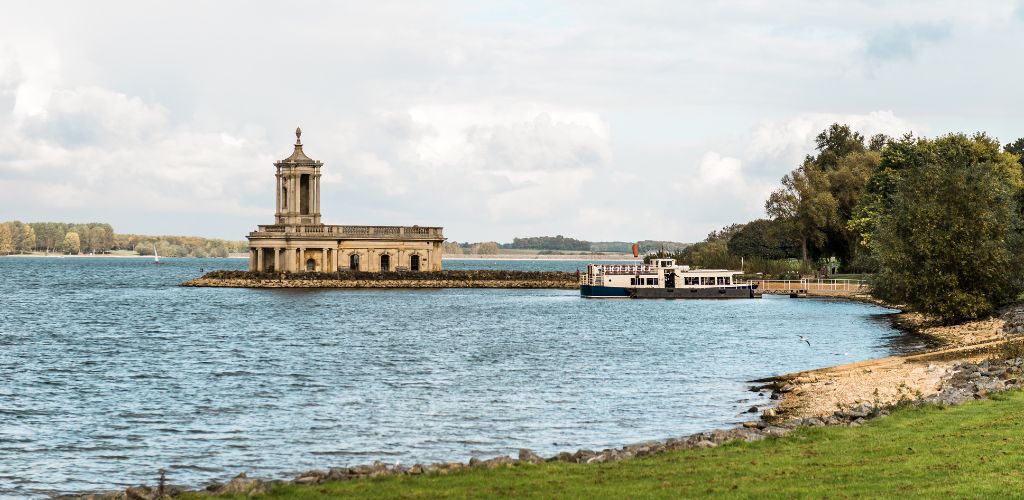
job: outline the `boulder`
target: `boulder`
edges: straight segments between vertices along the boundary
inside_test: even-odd
[[[523,463],[537,464],[545,462],[544,458],[538,455],[531,450],[523,448],[519,450],[518,457],[519,462]]]
[[[248,478],[245,473],[241,473],[223,486],[214,492],[219,495],[237,494],[238,495],[253,495],[265,493],[268,489],[267,484],[261,480],[253,478]]]

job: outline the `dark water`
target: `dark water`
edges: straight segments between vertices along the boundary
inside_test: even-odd
[[[573,291],[531,290],[474,290],[380,291],[196,289],[175,286],[204,269],[245,268],[243,259],[168,259],[159,267],[143,259],[1,258],[0,269],[0,497],[105,489],[153,482],[159,468],[166,468],[170,482],[192,486],[244,472],[262,477],[287,477],[300,470],[381,461],[405,463],[489,457],[527,447],[545,454],[581,448],[597,449],[706,430],[741,420],[739,412],[761,401],[744,382],[766,376],[882,356],[899,349],[883,308],[853,303],[768,297],[761,300],[707,301],[583,300]],[[574,270],[586,263],[525,261],[487,264],[491,267]],[[479,268],[479,261],[453,261],[447,268]],[[796,339],[801,334],[811,338],[811,348]]]

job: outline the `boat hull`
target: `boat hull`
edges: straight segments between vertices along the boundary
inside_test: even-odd
[[[696,288],[636,288],[630,289],[632,298],[659,299],[729,299],[760,298],[761,294],[752,287],[718,287]]]
[[[580,293],[581,297],[590,298],[630,298],[629,288],[620,287],[611,287],[580,284]]]

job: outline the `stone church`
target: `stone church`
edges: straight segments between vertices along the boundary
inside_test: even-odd
[[[257,230],[249,233],[250,271],[305,271],[332,272],[337,270],[380,271],[436,271],[442,268],[442,244],[445,239],[442,227],[325,225],[321,221],[320,207],[321,195],[320,185],[322,162],[310,159],[304,152],[301,137],[301,129],[296,129],[296,141],[292,155],[276,163],[276,200],[275,221],[274,225],[259,225]]]

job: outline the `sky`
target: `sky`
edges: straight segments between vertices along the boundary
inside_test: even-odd
[[[813,136],[833,122],[847,123],[863,133],[935,135],[983,131],[1005,142],[1024,136],[1024,66],[1024,3],[1017,1],[792,1],[338,2],[334,1],[9,2],[0,21],[0,220],[110,222],[118,233],[179,234],[235,239],[274,219],[274,162],[291,154],[295,127],[302,126],[306,154],[323,162],[322,211],[324,223],[443,226],[449,240],[506,242],[517,236],[564,235],[593,241],[653,239],[695,242],[721,226],[764,217],[764,199],[813,147]]]

